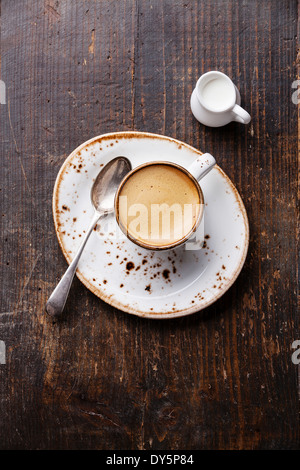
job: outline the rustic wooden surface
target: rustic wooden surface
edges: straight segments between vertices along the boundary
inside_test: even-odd
[[[1,79],[6,83],[7,103],[0,105],[1,144],[1,287],[0,340],[5,341],[7,350],[6,365],[0,365],[0,449],[296,449],[299,444],[299,388],[298,367],[291,362],[292,342],[299,338],[296,297],[297,290],[296,211],[297,157],[297,106],[292,103],[292,82],[297,79],[297,2],[286,0],[117,0],[1,0]],[[54,181],[62,162],[75,147],[93,136],[116,130],[139,130],[165,134],[182,140],[202,150],[211,152],[236,185],[245,203],[250,222],[251,236],[249,252],[244,268],[235,285],[216,303],[205,311],[186,318],[167,321],[148,321],[118,311],[98,299],[75,279],[63,321],[54,323],[44,315],[44,303],[67,266],[57,242],[52,219],[51,200]],[[240,89],[243,104],[253,117],[249,126],[233,123],[219,130],[199,126],[189,110],[189,98],[199,74],[211,69],[219,69],[230,75]]]

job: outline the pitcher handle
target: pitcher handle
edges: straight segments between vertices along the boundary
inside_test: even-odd
[[[247,124],[251,121],[251,117],[249,113],[240,106],[236,104],[233,108],[234,118],[235,121],[245,124]]]

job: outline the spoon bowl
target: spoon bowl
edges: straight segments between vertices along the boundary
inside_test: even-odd
[[[91,191],[91,200],[95,210],[100,213],[106,214],[112,212],[114,209],[114,198],[117,190],[122,180],[131,169],[131,163],[126,157],[120,156],[115,158],[105,165],[103,169],[99,172],[93,184]]]

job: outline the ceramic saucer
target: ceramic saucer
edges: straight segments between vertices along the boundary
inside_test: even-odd
[[[78,266],[77,275],[84,285],[104,301],[121,310],[139,316],[158,319],[179,317],[199,311],[210,305],[222,296],[235,281],[241,270],[246,257],[249,240],[249,229],[246,211],[240,196],[232,183],[220,167],[216,166],[201,182],[205,203],[205,212],[202,227],[202,238],[190,243],[190,247],[180,247],[172,251],[155,252],[141,249],[119,233],[114,214],[101,221],[90,236]],[[136,132],[117,132],[96,137],[86,142],[73,151],[61,167],[55,183],[53,199],[53,210],[56,233],[62,250],[68,263],[72,261],[93,215],[93,209],[90,199],[90,192],[93,181],[102,166],[115,157],[121,155],[128,157],[132,163],[133,168],[145,162],[157,160],[172,161],[186,168],[202,153],[187,144],[171,138],[155,134]]]

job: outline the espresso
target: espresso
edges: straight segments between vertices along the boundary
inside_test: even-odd
[[[185,172],[174,166],[163,163],[155,163],[142,167],[134,172],[128,178],[120,189],[117,209],[119,222],[124,231],[135,240],[145,246],[151,246],[161,248],[176,244],[183,240],[196,226],[200,214],[202,201],[201,194],[197,185]]]

